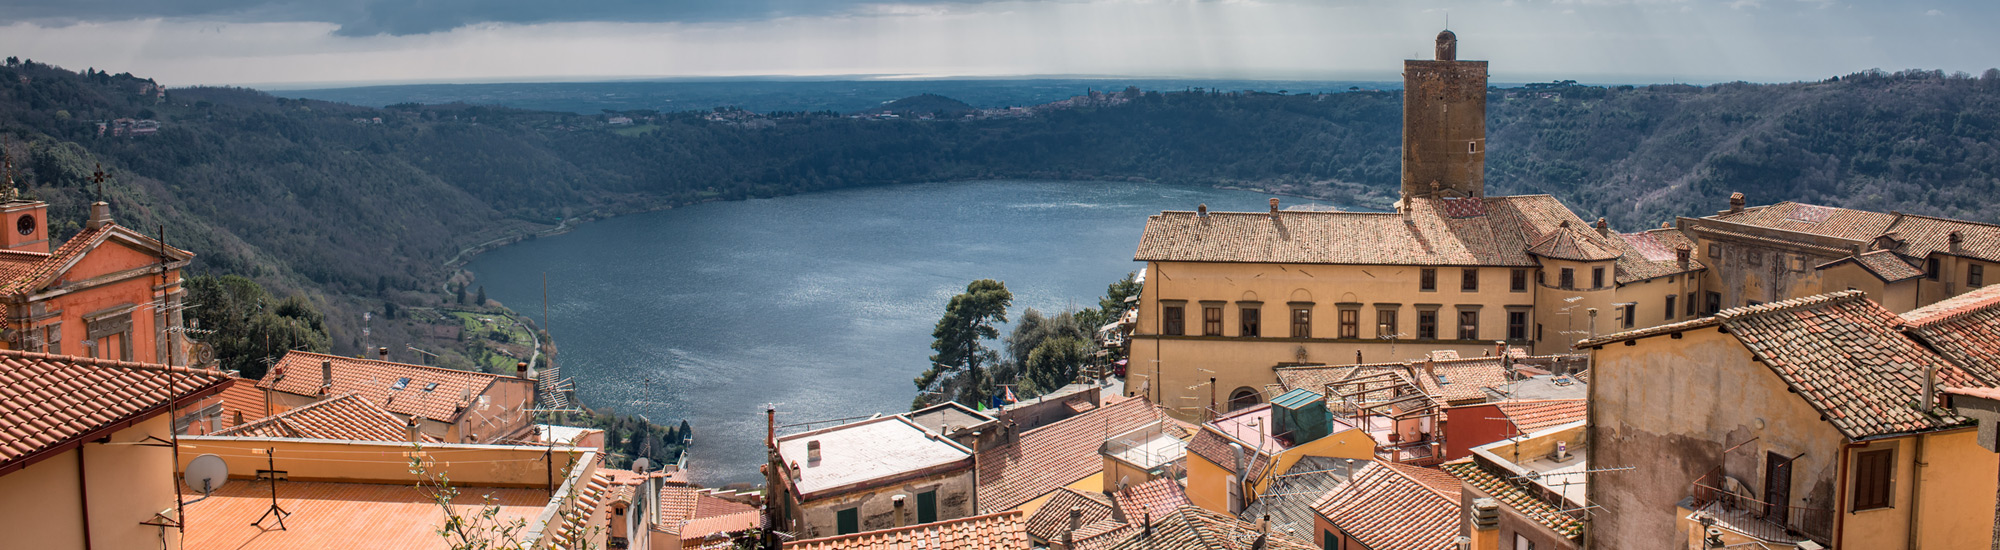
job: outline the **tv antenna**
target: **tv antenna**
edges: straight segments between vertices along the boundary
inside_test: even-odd
[[[267,469],[256,470],[256,478],[269,480],[271,502],[270,506],[261,517],[250,525],[261,527],[262,522],[275,516],[278,530],[288,530],[283,520],[292,513],[283,509],[279,504],[277,498],[277,483],[280,478],[288,478],[288,471],[275,470],[275,449],[271,448],[252,450],[267,456]]]

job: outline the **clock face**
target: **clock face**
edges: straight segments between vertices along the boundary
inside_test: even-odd
[[[23,215],[17,219],[17,231],[22,235],[32,235],[35,231],[37,227],[37,220],[31,215]]]

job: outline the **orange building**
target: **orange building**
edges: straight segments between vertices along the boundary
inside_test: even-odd
[[[107,202],[94,203],[85,229],[51,252],[48,234],[47,203],[15,198],[10,190],[0,210],[0,297],[5,313],[0,318],[0,344],[10,349],[168,365],[187,365],[190,341],[172,329],[182,326],[181,304],[185,294],[180,271],[194,255],[113,222]]]

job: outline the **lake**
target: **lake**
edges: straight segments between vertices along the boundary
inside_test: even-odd
[[[777,403],[780,424],[906,411],[916,392],[912,379],[927,367],[932,330],[950,297],[980,277],[1003,280],[1016,297],[1010,317],[1028,306],[1048,312],[1094,304],[1107,285],[1144,266],[1131,260],[1147,216],[1163,210],[1191,210],[1203,202],[1216,210],[1263,211],[1269,195],[1207,188],[1108,182],[983,181],[889,186],[744,201],[710,203],[589,223],[567,234],[514,244],[484,254],[468,265],[490,296],[525,314],[539,316],[543,273],[548,281],[550,328],[560,347],[559,363],[587,405],[643,415],[656,423],[691,422],[695,438],[689,465],[696,480],[709,485],[759,481],[765,405]]]

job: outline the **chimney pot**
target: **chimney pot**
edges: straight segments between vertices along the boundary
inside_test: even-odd
[[[905,511],[905,504],[906,496],[898,494],[892,497],[893,517],[894,527],[900,528],[906,526]]]
[[[1595,226],[1600,236],[1609,236],[1610,232],[1606,218],[1600,217],[1596,222]]]
[[[322,366],[323,384],[321,390],[321,394],[329,393],[333,384],[333,367],[330,360],[322,360]]]
[[[528,363],[524,361],[522,362],[517,362],[516,368],[518,376],[522,378],[529,378],[528,369]]]
[[[378,347],[378,355],[381,360],[385,361],[389,361],[389,349],[386,347]]]
[[[1740,192],[1735,192],[1730,196],[1729,203],[1730,208],[1728,212],[1733,213],[1741,212],[1744,208],[1745,204],[1745,195]]]
[[[1207,217],[1208,213],[1208,207],[1204,204],[1198,205],[1197,213],[1198,217]]]
[[[1279,211],[1280,199],[1274,197],[1269,199],[1270,213],[1276,215]]]

